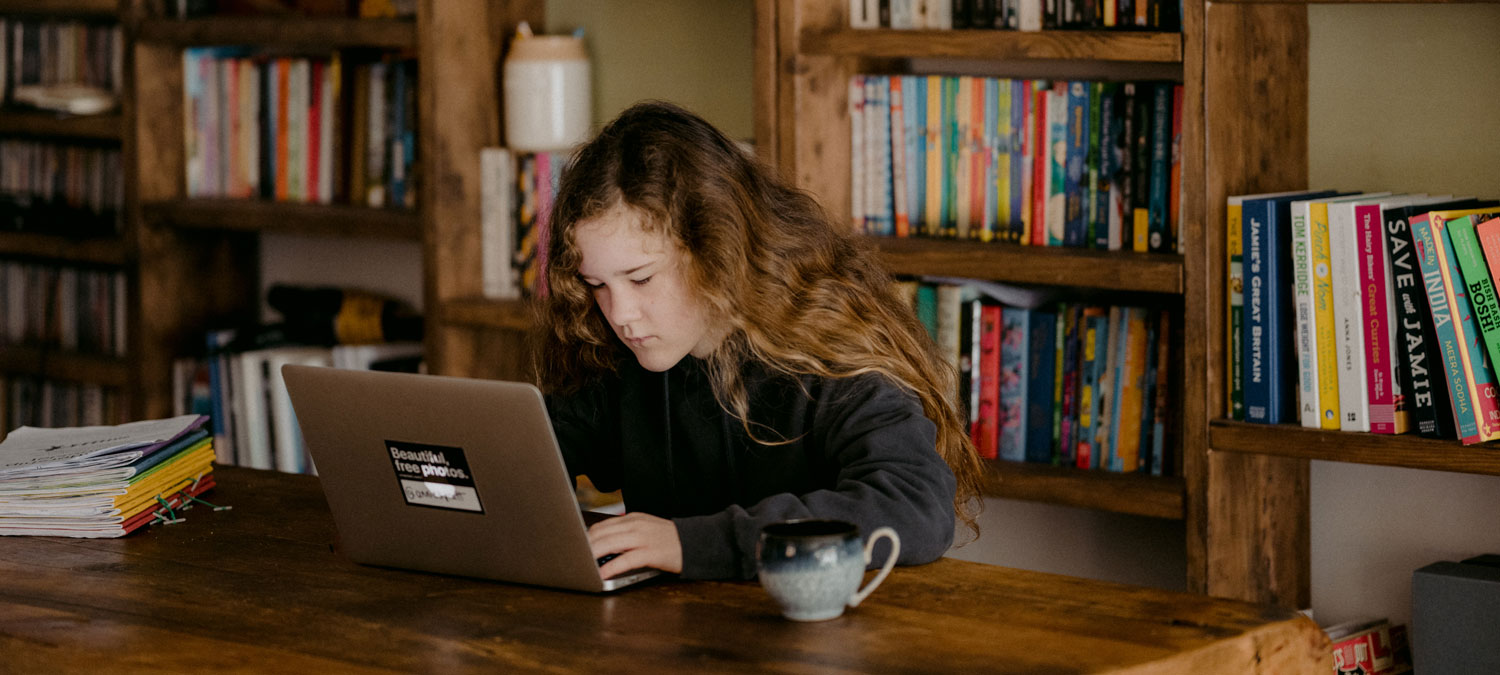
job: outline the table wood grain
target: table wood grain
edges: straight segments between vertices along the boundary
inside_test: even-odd
[[[334,527],[316,478],[220,467],[219,484],[206,498],[234,509],[215,512],[199,505],[180,524],[160,525],[118,540],[0,537],[0,669],[12,672],[452,672],[457,671],[866,673],[870,672],[1183,673],[1330,673],[1328,642],[1314,624],[1297,614],[1271,607],[946,559],[927,566],[898,568],[865,603],[833,621],[807,624],[785,621],[756,582],[695,582],[665,580],[604,596],[356,565],[337,553]]]

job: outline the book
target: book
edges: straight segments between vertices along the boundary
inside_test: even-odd
[[[1434,325],[1451,403],[1451,410],[1460,440],[1468,445],[1500,436],[1500,426],[1493,426],[1486,411],[1495,407],[1495,385],[1493,372],[1488,366],[1482,350],[1471,350],[1472,321],[1466,293],[1462,286],[1446,224],[1447,219],[1488,212],[1484,209],[1471,210],[1437,210],[1413,215],[1408,222],[1416,242],[1417,258]]]
[[[1244,357],[1237,366],[1243,369],[1245,419],[1250,422],[1276,424],[1296,418],[1293,337],[1292,284],[1290,278],[1291,249],[1289,245],[1291,201],[1330,196],[1334,192],[1324,191],[1243,200],[1242,208],[1245,283],[1243,341]]]
[[[1410,427],[1408,392],[1402,389],[1400,370],[1404,369],[1403,351],[1397,343],[1399,320],[1396,307],[1395,271],[1390,253],[1391,241],[1385,230],[1385,216],[1396,208],[1407,205],[1439,202],[1452,197],[1413,196],[1383,200],[1377,205],[1356,207],[1357,226],[1360,230],[1360,284],[1363,289],[1362,300],[1369,316],[1365,324],[1366,374],[1370,399],[1370,429],[1373,433],[1392,434],[1406,433]]]
[[[1449,233],[1465,291],[1470,303],[1482,353],[1493,370],[1493,364],[1500,363],[1500,303],[1497,299],[1495,286],[1476,232],[1475,220],[1483,217],[1472,214],[1448,221]]]
[[[513,264],[516,231],[515,222],[516,169],[514,158],[508,149],[499,147],[487,147],[480,150],[481,201],[481,214],[480,223],[482,291],[485,297],[496,299],[520,299],[521,291]]]
[[[1028,361],[1027,370],[1029,379],[1026,385],[1024,402],[1026,406],[1025,461],[1051,464],[1054,460],[1052,438],[1053,394],[1056,352],[1057,312],[1037,310],[1022,310],[1030,313],[1030,331],[1026,357]]]
[[[1360,231],[1356,224],[1356,208],[1365,205],[1378,207],[1378,198],[1388,197],[1390,193],[1366,193],[1358,196],[1326,202],[1328,235],[1330,242],[1334,320],[1335,359],[1338,370],[1339,428],[1346,431],[1369,432],[1369,392],[1366,371],[1367,356],[1364,342],[1367,313],[1361,300],[1363,285],[1360,278],[1361,244]]]
[[[998,459],[999,428],[1000,422],[999,382],[1001,363],[1002,309],[999,305],[986,304],[981,308],[979,378],[980,384],[977,420],[971,430],[971,438],[980,457],[986,459]]]
[[[1421,435],[1433,438],[1455,438],[1457,433],[1437,338],[1433,315],[1428,306],[1419,258],[1426,249],[1419,249],[1409,221],[1414,215],[1432,208],[1457,208],[1474,204],[1475,200],[1455,200],[1446,202],[1393,208],[1382,213],[1392,273],[1396,327],[1395,351],[1397,382],[1404,395],[1413,427]]]
[[[1000,459],[1011,461],[1026,461],[1026,417],[1028,393],[1025,388],[1029,380],[1029,360],[1027,355],[1033,314],[1029,309],[1008,308],[1002,309],[1001,328],[999,387],[1000,429],[998,447],[998,455]]]

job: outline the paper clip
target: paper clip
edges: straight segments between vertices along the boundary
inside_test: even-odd
[[[160,510],[155,513],[158,520],[164,524],[173,524],[183,522],[184,519],[178,517],[170,504],[159,495],[155,498],[167,512],[169,518],[162,518]]]
[[[188,499],[205,505],[210,507],[215,511],[219,511],[232,510],[232,506],[219,506],[206,501],[192,495],[187,495]]]

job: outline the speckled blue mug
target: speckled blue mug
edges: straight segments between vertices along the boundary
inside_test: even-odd
[[[762,528],[757,551],[758,573],[761,584],[779,604],[785,617],[797,621],[819,621],[832,619],[842,615],[846,607],[856,607],[881,583],[895,565],[900,549],[899,537],[891,527],[878,528],[867,541],[862,541],[857,527],[851,523],[834,520],[803,519],[775,523]],[[891,541],[890,554],[877,575],[862,589],[858,588],[866,566],[871,562],[873,546],[883,536]]]

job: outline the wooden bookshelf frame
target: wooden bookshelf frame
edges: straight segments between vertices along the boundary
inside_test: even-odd
[[[33,232],[16,232],[0,235],[0,256],[14,257],[41,258],[59,262],[104,265],[124,265],[132,259],[126,244],[118,237],[80,238]]]
[[[922,238],[867,237],[867,241],[876,247],[892,274],[949,276],[988,279],[1002,282],[1079,287],[1178,295],[1183,292],[1183,257],[1178,254],[1118,252],[1056,247],[1044,247]]]
[[[4,345],[0,350],[0,373],[93,383],[112,388],[124,388],[131,383],[133,375],[130,362],[123,358],[98,355],[77,354],[56,348]]]
[[[385,209],[335,204],[307,204],[246,199],[189,199],[146,203],[141,208],[147,221],[181,228],[255,232],[269,232],[338,237],[402,239],[418,241],[422,238],[422,223],[419,211],[403,209]]]
[[[445,301],[439,305],[434,313],[437,321],[449,325],[517,331],[524,331],[529,329],[532,323],[530,307],[523,300],[497,300],[482,298],[459,298]]]
[[[14,136],[19,135],[48,137],[68,140],[101,141],[117,143],[121,141],[124,124],[123,116],[118,113],[84,116],[66,116],[44,111],[0,109],[0,135]]]
[[[1211,423],[1211,445],[1216,452],[1228,452],[1395,467],[1500,476],[1500,450],[1490,445],[1462,445],[1458,440],[1439,440],[1420,437],[1413,434],[1393,435],[1317,430],[1291,425],[1261,425],[1220,419]]]
[[[417,23],[410,19],[376,19],[282,16],[213,16],[192,19],[146,18],[140,20],[137,32],[138,41],[182,47],[230,45],[280,46],[327,50],[362,47],[396,49],[415,49],[417,45]]]
[[[1133,515],[1180,521],[1185,517],[1185,481],[1179,477],[1157,477],[1140,474],[1128,474],[989,459],[986,463],[986,481],[984,492],[986,496],[1039,502]]]
[[[1002,60],[1051,60],[1162,63],[1181,63],[1184,58],[1181,33],[1169,32],[1057,30],[1034,32],[999,30],[960,30],[824,29],[808,27],[800,35],[800,53],[812,55],[875,58],[942,58],[997,61]]]
[[[43,16],[117,18],[119,9],[119,0],[0,0],[0,15],[34,15]]]

